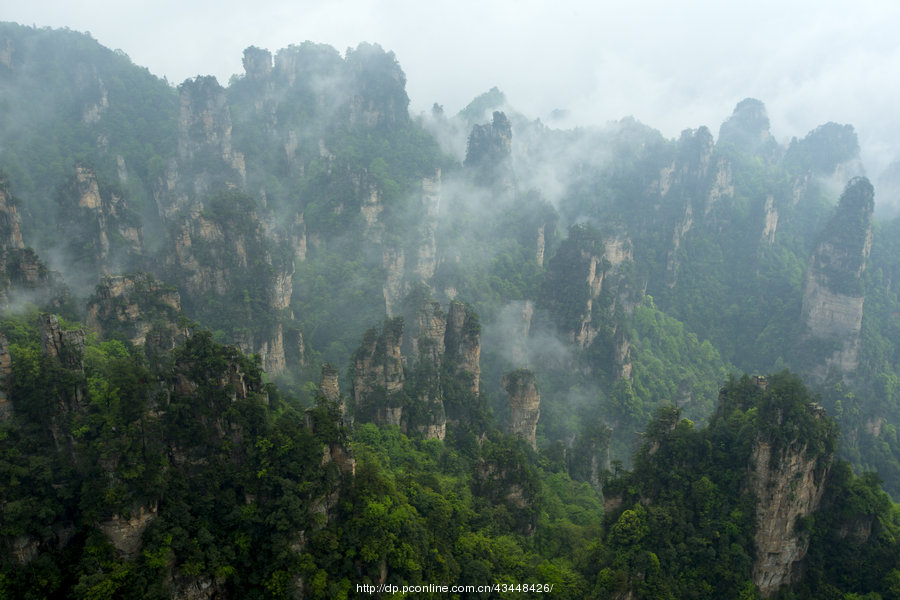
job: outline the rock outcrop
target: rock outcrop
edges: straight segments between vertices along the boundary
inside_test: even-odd
[[[537,448],[536,439],[536,429],[540,414],[540,404],[541,400],[533,372],[526,369],[520,369],[503,376],[503,386],[509,396],[510,418],[509,428],[512,433],[526,439],[534,450]]]
[[[99,528],[120,555],[126,558],[133,558],[139,553],[142,543],[141,537],[146,529],[157,516],[157,505],[152,505],[146,508],[142,505],[128,516],[117,514],[99,524]]]
[[[82,372],[84,367],[83,361],[85,348],[85,334],[83,330],[62,330],[57,315],[51,314],[42,314],[40,318],[41,334],[41,347],[44,355],[58,360],[62,367],[75,371]]]
[[[49,270],[32,249],[25,247],[21,231],[20,218],[17,207],[18,201],[11,194],[6,180],[0,177],[0,306],[6,307],[17,302],[20,296],[49,310],[55,310],[67,299],[68,291],[62,283],[59,274]]]
[[[715,157],[715,144],[711,133],[705,126],[695,130],[686,130],[682,132],[672,164],[660,171],[659,190],[661,200],[677,207],[677,215],[667,225],[672,228],[672,240],[666,258],[667,283],[671,288],[676,285],[680,266],[683,259],[683,244],[698,221],[702,223],[708,219],[710,226],[715,220],[714,209],[718,204],[734,195],[734,187],[731,167],[727,160]]]
[[[851,375],[858,365],[864,298],[862,279],[872,242],[872,217],[874,206],[874,189],[866,178],[855,178],[849,182],[842,195],[836,212],[827,225],[808,264],[802,302],[802,317],[808,336],[814,339],[833,343],[836,349],[811,369],[813,374],[820,382],[833,370],[845,378]]]
[[[413,207],[417,217],[415,227],[403,241],[402,245],[389,244],[382,247],[382,263],[385,273],[383,288],[386,315],[393,316],[397,311],[401,301],[412,289],[421,284],[427,285],[434,275],[437,263],[437,247],[436,236],[441,198],[441,172],[438,168],[432,177],[423,177],[417,204]],[[363,205],[362,210],[375,211],[376,205]],[[384,208],[378,203],[378,213]]]
[[[832,450],[813,450],[811,444],[818,440],[800,437],[786,441],[774,435],[761,432],[752,446],[750,460],[749,489],[756,497],[756,530],[754,541],[756,556],[752,571],[753,580],[764,597],[770,596],[781,586],[799,581],[802,576],[804,563],[809,544],[809,533],[799,526],[801,521],[816,512],[822,503],[827,476],[833,460]],[[827,419],[824,409],[814,401],[806,405],[806,430],[812,429],[809,424]],[[773,416],[774,422],[765,424],[769,431],[790,427],[796,431],[799,423],[786,424],[783,412],[776,409]],[[767,382],[762,378],[756,385],[764,386]]]
[[[791,446],[773,454],[773,443],[759,439],[752,449],[750,488],[757,498],[756,513],[756,533],[754,539],[756,554],[752,572],[753,580],[764,597],[770,596],[781,586],[799,581],[803,573],[802,568],[809,546],[809,533],[798,530],[799,521],[813,514],[820,506],[825,488],[826,471],[821,464],[830,462],[830,457],[810,456],[806,445]]]
[[[405,377],[401,347],[403,332],[403,318],[385,320],[380,335],[375,328],[367,331],[362,344],[353,357],[352,370],[352,391],[354,420],[371,421],[384,425],[401,426],[405,399],[402,393]]]
[[[327,363],[322,365],[319,387],[319,393],[329,402],[338,405],[341,403],[341,395],[339,387],[339,375],[337,369],[333,366]]]
[[[447,324],[445,332],[445,359],[449,365],[451,375],[460,379],[471,395],[478,396],[480,388],[480,381],[481,327],[477,314],[465,304],[454,299],[450,304],[447,317]]]
[[[181,300],[177,290],[173,287],[163,285],[145,272],[128,275],[106,277],[101,280],[87,306],[86,324],[100,331],[101,335],[107,336],[114,331],[122,333],[136,346],[141,346],[148,342],[148,335],[154,349],[158,351],[171,350],[183,336],[178,325],[178,318],[181,312]]]
[[[489,185],[501,192],[509,192],[514,186],[513,173],[510,161],[511,152],[512,130],[511,123],[503,112],[494,111],[491,124],[479,125],[474,125],[468,139],[466,157],[464,163],[472,172],[476,182],[485,185]]]
[[[112,189],[102,186],[93,170],[85,165],[78,165],[70,181],[61,191],[58,198],[60,214],[59,224],[60,246],[65,252],[69,266],[82,271],[87,269],[87,280],[94,280],[101,275],[131,270],[140,266],[143,256],[143,230],[137,214],[131,210],[123,194]]]
[[[11,249],[15,249],[19,250],[25,247],[22,236],[20,225],[20,220],[15,201],[9,191],[7,183],[4,179],[0,179],[0,251],[5,251]]]
[[[480,325],[473,311],[460,302],[453,301],[446,315],[438,302],[426,298],[421,300],[415,313],[408,344],[403,343],[403,317],[386,320],[380,335],[373,328],[365,334],[362,346],[356,352],[352,369],[354,416],[355,420],[372,421],[384,425],[399,425],[404,431],[417,433],[427,438],[444,439],[447,423],[469,422],[473,402],[478,398],[480,379]],[[452,390],[449,397],[444,393],[447,388]]]
[[[204,195],[215,190],[245,184],[246,170],[244,156],[233,148],[231,114],[224,90],[213,76],[202,76],[194,79],[188,79],[179,86],[180,100],[180,113],[178,125],[177,158],[170,161],[165,177],[156,194],[160,216],[167,221],[180,212],[188,209],[196,213],[202,208]]]
[[[246,354],[258,353],[263,360],[263,366],[269,373],[278,374],[287,367],[284,331],[281,316],[290,317],[289,306],[293,289],[294,262],[288,251],[266,235],[266,227],[259,217],[254,199],[238,192],[223,192],[212,197],[208,202],[210,210],[191,218],[184,215],[173,230],[173,246],[167,257],[166,275],[168,280],[178,282],[186,312],[203,320],[208,326],[229,332],[231,341],[238,344]],[[222,306],[229,306],[230,312],[223,312]],[[287,342],[294,343],[292,336]]]

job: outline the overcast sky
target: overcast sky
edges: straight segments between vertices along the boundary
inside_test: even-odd
[[[133,61],[175,84],[198,74],[214,74],[224,86],[232,75],[241,73],[242,50],[251,44],[274,51],[307,40],[329,44],[341,51],[364,40],[394,51],[407,76],[412,112],[426,111],[437,101],[451,114],[494,85],[504,91],[510,104],[528,116],[544,117],[554,109],[567,109],[574,123],[598,124],[630,115],[674,138],[684,128],[708,125],[714,134],[738,101],[749,96],[762,100],[768,108],[773,134],[781,142],[829,121],[853,124],[860,137],[869,174],[874,177],[883,166],[900,158],[900,34],[900,1],[869,1],[679,1],[457,0],[442,2],[423,0],[79,0],[0,0],[0,19],[28,25],[63,27],[88,32],[103,45],[125,51]]]

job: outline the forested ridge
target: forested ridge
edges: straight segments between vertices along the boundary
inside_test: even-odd
[[[496,87],[453,116],[436,103],[430,114],[410,114],[405,75],[392,52],[366,42],[343,53],[309,41],[273,52],[252,46],[243,53],[244,73],[224,84],[204,75],[174,86],[82,33],[1,24],[0,31],[0,465],[0,598],[333,598],[366,596],[358,585],[554,585],[548,596],[563,598],[900,598],[900,466],[898,362],[895,220],[881,220],[852,125],[827,123],[784,145],[775,140],[762,101],[744,98],[715,134],[703,124],[672,139],[629,117],[600,127],[562,130],[520,113]],[[471,597],[507,597],[500,588]]]

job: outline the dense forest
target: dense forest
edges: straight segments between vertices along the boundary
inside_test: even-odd
[[[209,75],[172,85],[80,32],[0,25],[0,598],[309,598],[400,597],[402,586],[420,587],[406,597],[500,598],[534,593],[555,598],[900,599],[900,358],[900,299],[892,283],[900,271],[900,220],[880,220],[853,126],[829,122],[786,144],[775,141],[763,101],[743,98],[715,134],[702,124],[672,139],[630,117],[599,127],[559,130],[518,112],[496,87],[451,116],[437,102],[429,114],[410,114],[405,74],[392,52],[365,42],[343,53],[308,41],[276,51],[247,47],[241,74],[224,85]],[[447,593],[426,588],[431,584],[471,587]]]

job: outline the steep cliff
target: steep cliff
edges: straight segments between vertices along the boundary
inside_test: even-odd
[[[31,302],[51,310],[58,309],[67,301],[68,291],[59,273],[51,271],[40,259],[33,249],[25,247],[21,230],[18,208],[19,201],[10,193],[7,180],[0,176],[0,306],[7,308],[18,304],[23,300]]]
[[[166,221],[185,210],[197,211],[202,206],[205,194],[231,186],[242,186],[246,177],[246,168],[243,154],[234,150],[232,143],[232,125],[230,109],[226,99],[225,91],[212,76],[199,77],[187,80],[179,86],[180,102],[180,114],[178,124],[177,155],[169,161],[164,179],[160,183],[156,196],[160,216]]]
[[[410,357],[411,388],[416,397],[416,414],[411,416],[419,431],[427,438],[445,439],[447,421],[443,399],[442,373],[443,359],[445,352],[445,334],[447,326],[447,319],[439,303],[435,301],[423,301],[416,317],[416,332]]]
[[[468,392],[477,396],[480,389],[481,326],[477,314],[467,305],[454,299],[450,304],[447,316],[447,324],[444,337],[446,363],[450,368],[451,375],[459,379]]]
[[[542,303],[550,312],[561,331],[575,347],[591,353],[592,360],[583,364],[582,369],[611,375],[615,378],[631,376],[630,342],[625,331],[620,329],[626,316],[631,314],[644,293],[643,285],[634,275],[633,243],[621,229],[612,229],[604,234],[586,224],[570,227],[569,235],[549,262]]]
[[[359,349],[355,353],[351,369],[353,408],[354,421],[371,421],[385,425],[401,425],[403,418],[403,408],[406,402],[403,386],[405,378],[401,349],[403,332],[403,318],[396,318],[385,321],[380,335],[375,328],[368,330]]]
[[[857,369],[863,312],[864,297],[862,280],[872,243],[872,217],[874,206],[874,189],[866,178],[855,178],[847,184],[836,211],[820,236],[816,247],[808,263],[803,293],[802,318],[809,337],[821,343],[830,344],[829,353],[821,357],[811,368],[813,375],[821,381],[832,371],[847,379]]]
[[[503,112],[495,111],[490,124],[480,125],[474,125],[469,136],[464,165],[472,170],[474,181],[484,185],[490,185],[495,189],[504,193],[511,191],[514,184],[514,180],[510,157],[511,157],[512,128],[509,119]]]
[[[110,186],[101,186],[94,171],[87,166],[77,165],[73,176],[58,196],[59,210],[59,249],[64,252],[69,279],[84,283],[91,283],[101,276],[140,268],[143,257],[143,231],[139,216],[129,207],[123,193]]]
[[[533,449],[537,449],[536,436],[537,423],[540,416],[540,396],[533,373],[526,369],[520,369],[507,374],[503,378],[503,386],[508,395],[510,414],[509,428],[510,432],[525,439]]]
[[[732,169],[728,160],[717,151],[711,132],[705,126],[694,130],[684,130],[677,143],[675,154],[670,165],[660,171],[659,190],[661,201],[666,205],[665,214],[671,213],[672,240],[666,256],[666,273],[667,283],[670,287],[677,285],[679,269],[685,256],[684,246],[686,239],[695,227],[707,230],[715,230],[719,205],[735,195]]]
[[[87,305],[86,324],[98,329],[102,336],[109,336],[113,333],[124,334],[136,347],[148,343],[155,352],[171,350],[184,335],[178,325],[178,319],[181,314],[181,299],[176,289],[158,282],[150,275],[142,273],[138,274],[106,277],[101,280]]]
[[[16,204],[17,204],[9,190],[8,181],[4,178],[0,178],[0,250],[5,251],[9,249],[22,250],[25,246],[22,236],[19,216]]]
[[[416,432],[427,438],[444,439],[447,424],[472,423],[474,413],[479,412],[480,354],[480,328],[476,314],[463,303],[452,301],[446,315],[439,303],[422,296],[414,307],[414,318],[407,345],[403,343],[403,317],[386,320],[380,335],[373,328],[365,334],[362,345],[356,352],[352,369],[354,411],[355,419],[389,425],[399,425],[405,432]]]
[[[223,331],[246,352],[260,354],[265,371],[275,374],[282,372],[287,367],[283,322],[291,322],[289,306],[293,289],[294,262],[291,249],[282,243],[277,243],[267,236],[265,225],[258,216],[256,203],[250,197],[238,192],[223,192],[208,199],[209,210],[192,217],[180,217],[172,230],[173,246],[168,253],[165,273],[168,279],[178,283],[186,312]],[[300,351],[294,346],[292,351],[296,354]]]
[[[401,300],[418,285],[431,283],[437,264],[437,243],[436,239],[441,201],[441,170],[437,169],[433,176],[421,178],[421,188],[415,195],[417,202],[413,205],[414,225],[408,229],[398,243],[382,243],[382,263],[385,273],[383,287],[386,314],[391,315],[398,311]],[[378,214],[383,210],[383,206],[378,205]],[[369,209],[374,210],[377,205],[370,205]],[[409,219],[411,215],[405,215],[404,219]]]
[[[805,580],[810,557],[819,562],[821,549],[812,552],[811,543],[829,543],[814,535],[811,523],[833,518],[835,503],[842,502],[830,479],[837,445],[837,427],[797,377],[785,372],[773,376],[731,379],[721,391],[717,413],[708,426],[699,431],[673,407],[661,407],[644,431],[644,445],[635,458],[635,472],[608,479],[604,488],[610,526],[608,544],[619,553],[613,564],[623,556],[639,556],[635,548],[656,553],[660,564],[658,572],[626,567],[621,580],[607,580],[607,589],[639,594],[658,585],[680,587],[672,578],[684,577],[665,549],[677,547],[701,560],[709,548],[716,547],[716,558],[693,585],[709,586],[708,591],[718,597],[729,597],[739,589],[756,590],[763,597],[770,597],[785,587]],[[852,522],[859,516],[851,509],[841,517]],[[729,580],[721,580],[720,568],[729,573]],[[717,540],[708,544],[699,538]]]

